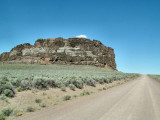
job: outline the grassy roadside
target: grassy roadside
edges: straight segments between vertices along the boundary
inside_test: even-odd
[[[0,65],[0,82],[1,86],[0,91],[1,96],[0,97],[0,120],[4,120],[6,118],[12,120],[27,113],[28,112],[32,112],[49,107],[52,107],[72,99],[76,99],[84,96],[96,93],[100,91],[109,89],[110,88],[124,83],[138,76],[137,74],[130,74],[109,70],[104,69],[106,68],[99,68],[91,66],[77,66],[55,65],[51,66],[29,65]]]

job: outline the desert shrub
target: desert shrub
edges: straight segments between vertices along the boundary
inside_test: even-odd
[[[149,75],[151,78],[156,80],[160,81],[160,75]]]
[[[81,96],[89,95],[91,94],[87,91],[83,91],[80,95]]]
[[[70,89],[74,90],[74,87],[81,89],[82,89],[84,85],[95,86],[96,86],[96,83],[102,83],[100,84],[106,83],[110,83],[116,80],[120,80],[126,78],[132,78],[138,75],[139,74],[128,74],[116,71],[108,70],[107,72],[106,69],[89,66],[85,67],[85,69],[81,66],[71,66],[59,65],[49,66],[29,65],[8,65],[3,64],[5,65],[0,65],[0,95],[4,94],[4,90],[7,89],[6,92],[9,96],[10,94],[8,93],[12,93],[15,94],[14,89],[15,88],[17,88],[17,91],[34,89],[46,89],[50,87],[56,87],[60,88],[64,85],[66,87],[70,87]],[[74,86],[70,86],[71,83]],[[10,89],[12,92],[9,92]],[[21,87],[21,90],[20,89],[19,87]],[[1,76],[6,76],[4,77]]]
[[[48,88],[49,84],[49,81],[47,81],[41,78],[40,78],[33,80],[33,84],[32,82],[33,87],[37,88],[38,89],[44,89]]]
[[[108,78],[108,83],[112,83],[112,78]]]
[[[36,104],[37,103],[41,103],[43,101],[40,99],[35,99]]]
[[[5,115],[1,112],[0,113],[0,120],[5,120],[6,119]]]
[[[103,86],[103,90],[106,90],[105,86],[104,88]]]
[[[74,85],[78,88],[81,89],[83,88],[83,84],[84,85],[82,80],[75,80],[71,83]]]
[[[13,97],[15,94],[14,87],[13,86],[6,77],[3,77],[0,81],[0,94],[3,94],[7,96],[8,97]]]
[[[48,80],[49,86],[52,87],[56,87],[56,84],[55,80]]]
[[[35,108],[31,106],[28,106],[27,108],[27,112],[34,112],[35,110]]]
[[[94,80],[86,80],[85,83],[90,86],[96,87],[96,81]]]
[[[6,100],[8,98],[3,94],[0,98],[0,100]]]
[[[43,95],[44,96],[48,94],[44,92],[43,92],[42,96]]]
[[[46,108],[46,104],[44,103],[40,105],[40,106],[44,108],[45,106]]]
[[[4,91],[4,95],[8,97],[14,97],[14,93],[15,94],[12,90],[8,89],[5,89]]]
[[[66,101],[71,99],[71,96],[69,95],[67,95],[63,97],[63,100]]]
[[[2,111],[0,111],[0,120],[5,120],[6,118],[6,117]]]
[[[75,91],[75,85],[71,84],[70,83],[69,88],[74,91]]]
[[[5,115],[3,116],[7,116],[7,117],[11,115],[13,111],[13,108],[7,107],[8,108],[4,108],[2,111],[2,113]]]
[[[20,84],[22,80],[21,78],[19,78],[11,80],[12,85],[17,87],[21,85]]]
[[[22,89],[23,90],[30,90],[32,86],[30,81],[26,80],[22,80],[20,84],[20,86]]]
[[[21,110],[15,110],[14,113],[14,115],[18,117],[18,116],[22,116],[23,115],[23,111]]]
[[[56,81],[55,86],[59,88],[61,88],[63,85],[61,81]]]
[[[1,95],[0,100],[5,101],[6,103],[10,103],[9,102],[7,98],[3,93],[2,96]]]
[[[102,78],[100,79],[99,80],[98,82],[101,84],[104,84],[104,79]]]
[[[51,99],[51,96],[46,97],[49,99]]]
[[[80,89],[84,88],[83,87],[84,82],[83,82],[81,78],[73,76],[69,76],[65,78],[64,81],[65,85],[68,86],[71,84],[72,84],[76,87]]]
[[[110,82],[110,78],[105,78],[105,83],[109,84],[108,83]]]
[[[4,81],[8,81],[7,82],[9,81],[7,77],[5,76],[4,75],[1,79]]]
[[[107,78],[103,78],[104,82],[104,83],[108,83],[108,79]]]
[[[66,87],[64,86],[63,85],[60,89],[65,92],[66,92]]]
[[[22,90],[22,89],[20,85],[17,89],[18,92],[21,92]]]

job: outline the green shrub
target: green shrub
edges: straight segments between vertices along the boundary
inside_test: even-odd
[[[66,92],[66,90],[65,86],[62,86],[60,89],[65,92]]]
[[[0,81],[0,94],[3,94],[7,96],[8,97],[14,97],[15,93],[13,85],[12,85],[6,77],[2,77]]]
[[[64,96],[63,100],[66,101],[71,99],[71,96],[69,95],[65,95],[67,96]]]
[[[102,77],[99,81],[100,84],[104,84],[104,79]]]
[[[35,99],[36,104],[37,103],[41,103],[43,101],[40,99]]]
[[[35,110],[35,108],[31,106],[28,106],[27,108],[27,112],[34,112]]]
[[[18,116],[16,117],[21,116],[23,115],[23,111],[21,110],[15,110],[14,112],[15,116]]]
[[[87,85],[91,86],[96,87],[96,81],[94,80],[87,80],[85,81]]]
[[[1,111],[0,116],[0,120],[5,120],[7,118],[5,116]]]
[[[63,85],[61,81],[56,81],[55,85],[57,86],[55,87],[61,88]]]
[[[4,81],[8,82],[9,81],[7,77],[5,76],[4,75],[1,79]]]
[[[104,88],[103,86],[103,90],[106,90],[105,86]]]
[[[41,78],[39,78],[34,80],[33,81],[32,83],[33,87],[34,87],[38,89],[47,89],[49,85],[49,81],[47,81]]]
[[[81,80],[75,80],[71,83],[74,85],[78,88],[81,89],[83,88],[83,81]]]
[[[6,100],[8,98],[3,94],[0,98],[0,100]]]
[[[2,96],[1,95],[0,100],[5,101],[6,103],[10,103],[9,102],[7,98],[3,93]]]
[[[69,88],[74,91],[75,91],[75,85],[71,84],[70,83]]]
[[[44,91],[42,95],[44,96],[47,95]]]
[[[17,89],[18,92],[21,92],[22,90],[22,89],[20,85]]]
[[[45,106],[46,108],[46,104],[44,103],[40,105],[40,106],[44,108]]]
[[[20,84],[22,80],[21,78],[19,78],[11,80],[12,85],[17,87],[21,85]]]
[[[49,86],[52,87],[56,87],[56,84],[55,80],[48,80]]]
[[[23,90],[30,90],[32,86],[31,82],[27,80],[22,80],[20,84],[20,86],[22,89]]]
[[[91,94],[87,91],[83,91],[80,95],[81,96],[89,95]]]
[[[2,113],[5,115],[3,116],[7,116],[7,117],[11,115],[13,111],[13,109],[9,107],[5,108],[2,110]]]
[[[9,89],[5,89],[4,91],[4,95],[8,97],[14,97],[14,95],[13,91]]]

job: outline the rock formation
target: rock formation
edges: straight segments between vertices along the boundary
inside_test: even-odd
[[[85,38],[76,38],[74,37],[66,39],[62,38],[58,38],[38,39],[33,46],[28,43],[19,45],[14,48],[9,52],[5,52],[0,55],[0,61],[11,63],[16,63],[43,64],[66,64],[87,65],[93,65],[102,67],[106,66],[113,69],[116,69],[115,56],[114,51],[112,48],[104,46],[100,41],[87,39]]]

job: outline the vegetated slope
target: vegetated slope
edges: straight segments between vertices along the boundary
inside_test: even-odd
[[[110,83],[114,81],[123,79],[130,78],[137,76],[137,74],[129,74],[115,71],[111,70],[108,71],[104,68],[99,68],[92,66],[82,66],[70,65],[72,66],[66,65],[48,65],[44,66],[36,65],[28,65],[20,64],[22,65],[14,64],[6,64],[2,65],[1,63],[0,68],[0,94],[5,94],[6,96],[13,97],[15,93],[15,89],[20,87],[23,90],[27,90],[35,88],[38,89],[46,89],[50,87],[54,88],[57,87],[59,88],[63,86],[67,87],[71,85],[72,85],[80,89],[82,89],[84,85],[96,86],[97,83],[103,84],[104,83]]]
[[[100,41],[87,39],[83,38],[70,38],[66,39],[60,38],[50,38],[48,39],[38,39],[35,43],[34,45],[30,45],[29,43],[18,45],[9,52],[5,52],[0,55],[0,61],[7,61],[10,63],[29,63],[34,64],[32,63],[43,64],[52,64],[56,63],[61,64],[66,64],[85,65],[93,65],[103,67],[105,66],[109,68],[116,69],[115,56],[114,51],[112,48],[104,46]]]

